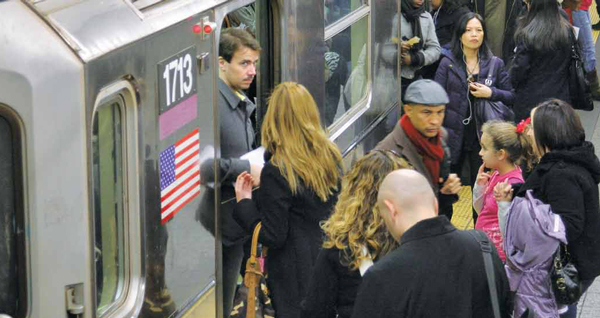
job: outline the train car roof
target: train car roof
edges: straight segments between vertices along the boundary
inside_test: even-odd
[[[104,54],[168,27],[227,1],[227,0],[88,0],[26,0],[27,4],[54,29],[83,61],[87,62]]]

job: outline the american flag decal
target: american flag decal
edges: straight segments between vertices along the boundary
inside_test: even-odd
[[[180,210],[200,193],[200,176],[199,153],[199,130],[196,129],[160,153],[159,163],[160,167],[161,207],[161,225],[170,219]]]

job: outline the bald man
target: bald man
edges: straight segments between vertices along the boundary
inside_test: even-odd
[[[485,317],[494,317],[492,309],[483,258],[479,243],[468,232],[457,230],[444,216],[437,216],[438,210],[437,199],[427,179],[417,171],[404,169],[395,171],[386,176],[380,188],[378,196],[378,207],[388,229],[391,234],[400,244],[398,248],[384,257],[368,270],[363,279],[354,307],[353,318],[403,317],[418,318],[442,317],[446,318]],[[508,283],[502,263],[494,249],[492,253],[496,283],[502,317],[510,317],[512,306]]]

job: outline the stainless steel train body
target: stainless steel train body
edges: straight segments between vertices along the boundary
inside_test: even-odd
[[[218,114],[216,104],[218,71],[217,66],[219,32],[227,15],[242,7],[254,4],[256,34],[262,48],[257,84],[258,123],[264,113],[269,92],[279,81],[297,81],[307,86],[316,99],[331,136],[343,151],[347,166],[384,136],[387,114],[397,105],[399,64],[397,44],[399,1],[391,0],[101,0],[0,0],[0,243],[0,313],[16,318],[98,317],[220,317],[220,239],[207,232],[195,218],[204,188],[198,185],[195,162],[191,161],[180,184],[186,187],[168,198],[168,166],[178,167],[189,151],[199,158],[219,157]]]

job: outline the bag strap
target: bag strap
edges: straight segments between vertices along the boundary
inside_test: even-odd
[[[493,83],[492,77],[494,76],[494,72],[496,67],[497,62],[497,58],[494,56],[492,56],[490,61],[491,65],[487,75],[487,77],[484,84],[489,87],[491,87]]]
[[[492,250],[491,244],[486,235],[480,231],[475,230],[467,232],[476,239],[479,244],[481,248],[483,256],[488,285],[494,313],[494,318],[501,318],[500,313],[499,306],[498,295],[495,282],[495,275],[493,267],[492,258],[491,254]]]
[[[258,245],[258,240],[262,224],[259,222],[255,227],[253,232],[251,250],[251,254],[246,264],[246,268],[244,278],[244,283],[248,290],[246,312],[246,318],[256,318],[256,311],[255,313],[256,306],[256,287],[258,287],[260,283],[260,277],[264,275],[261,270],[257,255]]]
[[[572,59],[579,60],[581,60],[581,50],[579,46],[579,43],[574,33],[575,32],[573,27],[569,33],[569,35],[571,42],[571,54]]]

